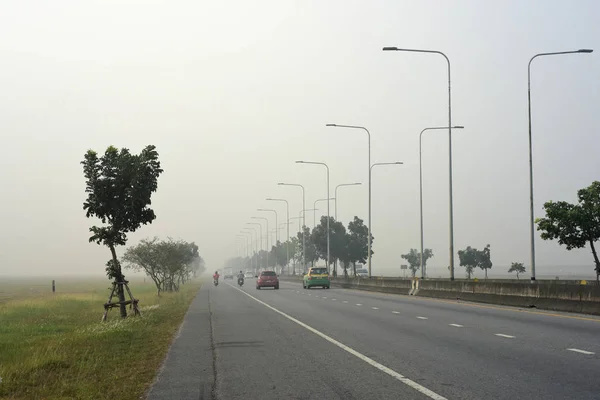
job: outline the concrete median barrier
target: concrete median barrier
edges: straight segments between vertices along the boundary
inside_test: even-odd
[[[445,299],[471,301],[476,302],[559,311],[574,312],[600,315],[600,288],[595,281],[540,280],[533,282],[525,280],[520,281],[502,280],[490,280],[486,281],[429,279],[424,280],[380,277],[364,278],[338,278],[331,279],[331,286],[336,287],[369,291]],[[302,276],[280,276],[282,280],[301,284]]]

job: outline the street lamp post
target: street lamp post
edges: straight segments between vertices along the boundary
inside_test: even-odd
[[[338,198],[337,191],[339,187],[350,186],[361,185],[360,181],[356,183],[351,183],[341,184],[337,185],[334,191],[335,204],[334,213],[334,217],[336,220],[337,222],[337,218]]]
[[[389,162],[379,163],[375,163],[370,166],[370,171],[369,176],[371,176],[373,167],[377,166],[390,165],[400,165],[404,163],[402,162],[397,161],[399,162]],[[370,228],[368,232],[369,238],[369,244],[371,241],[371,235]],[[369,258],[370,260],[371,252],[371,248],[369,245]],[[371,270],[369,267],[369,277],[371,277]]]
[[[280,182],[278,185],[283,186],[293,186],[300,187],[302,190],[302,209],[305,209],[305,189],[303,185],[299,184],[293,184]],[[304,231],[302,228],[301,233],[302,233],[303,251],[303,270],[305,269],[306,265],[306,259],[305,242],[305,238]],[[305,226],[305,217],[303,221],[303,226]],[[295,275],[295,268],[294,266],[293,274]]]
[[[368,264],[369,278],[371,278],[371,245],[372,247],[371,238],[371,136],[369,131],[367,128],[360,126],[348,125],[330,124],[326,124],[327,127],[337,127],[355,129],[359,129],[363,130],[367,133],[368,139]]]
[[[330,208],[329,201],[327,201],[327,270],[329,274],[330,260]],[[327,173],[327,199],[331,198],[330,197],[329,188],[330,190],[329,172],[329,168],[327,164],[322,162],[302,161],[296,161],[296,163],[304,164],[308,164],[319,165],[325,166]]]
[[[423,191],[422,168],[422,136],[425,131],[432,130],[444,130],[449,128],[447,127],[430,127],[422,130],[419,135],[419,168],[420,190],[420,247],[420,257],[421,277],[425,279],[426,273],[425,268],[423,260],[424,245],[423,220]],[[463,129],[463,126],[454,126],[453,129]]]
[[[252,238],[253,236],[251,231],[242,230],[241,233],[245,235],[247,240],[247,245],[250,251],[250,255],[252,251]],[[252,256],[251,258],[249,254],[249,261],[248,259],[250,269],[252,269]],[[245,228],[248,229],[250,228]]]
[[[257,219],[264,220],[266,224],[266,234],[267,232],[266,239],[266,269],[270,268],[269,267],[269,251],[270,253],[269,244],[269,234],[268,219],[264,217],[256,217],[254,216],[250,218],[253,219]]]
[[[258,226],[259,228],[260,239],[259,242],[260,243],[258,247],[257,245],[257,250],[259,247],[262,251],[262,246],[263,242],[262,237],[262,224],[258,223],[247,223],[247,225],[251,225]],[[255,272],[258,272],[259,266],[258,268],[259,262],[260,254],[261,253],[257,252],[257,271]]]
[[[301,210],[299,213],[300,216],[304,219],[305,219],[305,213],[311,211],[316,212],[314,211],[318,211],[318,209],[314,208],[313,209],[309,209]]]
[[[529,140],[529,172],[530,194],[530,248],[531,270],[531,279],[532,281],[536,280],[535,271],[535,244],[534,211],[533,188],[533,175],[532,152],[532,134],[531,111],[531,64],[534,59],[538,57],[545,56],[559,55],[583,53],[592,53],[593,49],[578,49],[580,50],[545,53],[540,53],[533,56],[530,60],[528,66],[528,110],[529,132],[528,136]]]
[[[273,212],[275,215],[275,225],[277,229],[278,226],[278,218],[277,211],[273,209],[264,209],[260,208],[262,209],[257,209],[257,211],[266,212]],[[278,233],[276,228],[276,236],[275,239],[277,243],[279,240]]]
[[[451,73],[450,62],[447,56],[443,52],[434,50],[412,49],[404,49],[396,47],[384,47],[382,51],[395,51],[410,52],[423,53],[438,54],[444,57],[447,63],[448,75],[448,122],[449,144],[449,233],[450,239],[449,250],[450,272],[450,279],[454,281],[454,244],[453,221],[453,193],[452,170],[452,138],[451,97]]]
[[[265,199],[268,201],[272,201],[285,202],[286,204],[286,208],[287,234],[286,251],[287,265],[286,263],[287,270],[287,274],[289,274],[289,239],[290,241],[289,232],[289,218],[290,220],[289,211],[289,203],[286,199],[270,198]]]
[[[315,208],[313,208],[313,224],[315,228],[316,226],[316,204],[319,202],[323,201],[332,200],[335,202],[336,199],[335,198],[332,198],[328,199],[321,199],[315,200],[314,205]]]

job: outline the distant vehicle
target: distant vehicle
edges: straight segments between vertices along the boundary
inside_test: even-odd
[[[233,280],[233,275],[229,274],[225,274],[227,275],[224,275],[224,279],[226,280],[228,279]]]
[[[256,282],[256,289],[259,290],[264,287],[272,287],[277,290],[279,287],[279,280],[277,274],[273,271],[261,271]]]
[[[246,278],[252,278],[254,277],[254,273],[250,272],[246,272],[244,276]]]
[[[368,279],[369,274],[367,269],[357,269],[356,271],[356,275],[359,277],[367,277]]]
[[[312,287],[318,286],[329,289],[330,287],[330,281],[328,273],[326,268],[320,267],[314,267],[309,269],[308,273],[304,275],[303,280],[303,288],[308,289]]]

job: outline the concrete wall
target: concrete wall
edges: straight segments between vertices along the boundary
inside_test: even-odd
[[[548,280],[532,282],[528,280],[515,281],[505,280],[472,281],[462,280],[424,280],[414,281],[406,279],[374,277],[370,279],[355,278],[351,279],[336,278],[332,280],[332,286],[379,292],[468,301],[524,307],[532,307],[549,310],[586,313],[600,315],[600,288],[595,281],[588,281],[586,285],[578,281],[560,281]],[[283,277],[279,279],[301,283],[301,277]]]

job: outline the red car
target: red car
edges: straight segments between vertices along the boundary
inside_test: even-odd
[[[256,289],[259,290],[264,287],[272,287],[275,289],[279,289],[279,280],[277,274],[273,271],[262,271],[258,277],[256,284]]]

